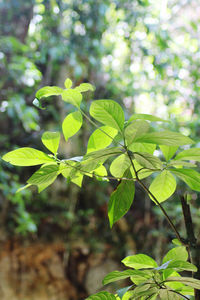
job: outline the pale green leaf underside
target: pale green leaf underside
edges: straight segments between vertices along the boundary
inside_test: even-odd
[[[54,159],[50,157],[46,154],[41,151],[35,149],[33,148],[26,147],[18,149],[9,152],[2,157],[3,160],[17,166],[31,166],[38,165],[54,161]]]
[[[125,266],[130,267],[136,269],[154,268],[158,267],[156,261],[147,255],[143,254],[138,254],[131,256],[127,256],[126,258],[122,260],[122,262]]]
[[[87,153],[88,153],[105,148],[111,144],[113,140],[117,133],[117,130],[114,128],[107,126],[102,126],[94,131],[91,135],[88,141],[87,149]]]
[[[177,151],[178,147],[176,146],[171,146],[161,145],[159,146],[166,160],[167,161],[172,158],[176,151]]]
[[[61,96],[62,96],[63,101],[67,102],[73,105],[78,108],[79,108],[82,100],[82,96],[80,92],[79,92],[74,89],[66,89],[68,90],[64,90]]]
[[[68,115],[67,115],[62,124],[62,128],[63,134],[65,138],[66,141],[71,137],[77,133],[81,127],[82,125],[83,120],[82,119],[82,114],[78,111],[74,111],[76,112],[73,112]]]
[[[136,138],[148,132],[149,128],[149,123],[143,120],[137,120],[129,124],[125,129],[124,134],[126,142],[126,143],[128,146],[132,144]]]
[[[63,90],[62,88],[55,86],[47,86],[42,88],[37,91],[36,96],[37,99],[42,99],[40,98],[45,97],[60,95],[62,94]]]
[[[200,174],[196,171],[192,169],[171,169],[171,173],[172,172],[178,177],[186,183],[191,189],[196,191],[200,191]]]
[[[149,188],[150,191],[155,197],[158,201],[160,203],[166,200],[167,199],[175,192],[176,188],[176,181],[174,177],[169,171],[165,170],[162,172],[154,179]]]
[[[134,153],[134,157],[139,164],[143,167],[149,169],[160,169],[162,166],[162,162],[157,157],[152,155],[148,153],[138,152],[139,153]]]
[[[176,146],[178,146],[190,144],[194,143],[194,141],[190,139],[190,138],[179,133],[168,131],[164,131],[160,132],[154,132],[145,134],[135,139],[135,142],[150,143],[161,145]]]
[[[59,173],[59,166],[56,164],[48,164],[50,165],[43,166],[30,177],[27,182],[30,184],[37,185],[41,185],[49,183],[51,183],[55,180]]]
[[[197,267],[194,265],[186,261],[178,260],[174,260],[169,263],[168,268],[172,268],[177,271],[179,272],[184,271],[191,271],[195,272],[197,271]]]
[[[48,132],[44,132],[41,139],[43,144],[45,145],[48,150],[49,150],[54,154],[56,154],[59,146],[60,138],[60,133],[58,132],[54,132],[46,131]]]
[[[200,148],[193,148],[191,149],[185,150],[177,154],[175,158],[173,159],[178,160],[192,160],[200,162]]]
[[[174,260],[178,260],[187,261],[188,257],[188,254],[186,248],[183,246],[179,246],[174,248],[169,251],[168,252],[164,257],[162,261],[163,264],[167,262],[167,261]]]
[[[102,123],[106,125],[114,128],[121,132],[122,132],[124,124],[125,119],[123,110],[120,105],[116,102],[112,100],[95,100],[97,101],[93,101],[90,107],[90,114],[93,118]]]
[[[133,201],[135,192],[135,186],[133,181],[123,180],[120,182],[116,189],[111,195],[108,206],[108,215],[111,228],[116,221],[117,221],[127,213]],[[130,171],[126,171],[124,175],[125,177],[130,178],[131,178],[131,176]]]
[[[179,160],[172,160],[167,164],[168,168],[169,166],[171,167],[175,166],[174,167],[178,168],[187,167],[191,168],[191,167],[193,168],[198,166],[193,163],[183,161]]]

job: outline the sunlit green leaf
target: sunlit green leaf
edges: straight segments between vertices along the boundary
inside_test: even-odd
[[[114,159],[110,166],[110,171],[113,176],[119,178],[123,177],[124,174],[127,169],[130,168],[131,164],[131,162],[129,158],[126,154],[123,154]]]
[[[164,170],[154,179],[149,188],[150,191],[155,197],[158,201],[160,203],[166,200],[167,199],[175,192],[176,188],[176,181],[174,177],[169,171],[165,170]]]
[[[93,91],[95,90],[95,88],[92,84],[88,83],[82,83],[77,87],[74,89],[79,92],[81,92],[79,93],[90,91],[88,90]]]
[[[47,149],[51,151],[52,153],[56,154],[59,146],[60,138],[60,133],[58,132],[54,132],[46,131],[48,132],[44,132],[41,139],[42,139],[43,144],[45,145]]]
[[[126,127],[124,133],[125,138],[127,146],[131,145],[137,137],[139,137],[145,133],[148,132],[149,128],[149,123],[143,120],[135,120],[137,121],[133,122]]]
[[[32,184],[28,184],[20,188],[15,192],[18,193],[30,187],[31,185]]]
[[[170,282],[174,281],[176,282],[180,282],[186,285],[196,289],[200,289],[200,280],[192,278],[193,277],[168,277],[166,280],[166,282]]]
[[[196,171],[192,169],[171,169],[172,174],[173,173],[187,184],[191,189],[196,191],[200,191],[200,174]]]
[[[107,126],[102,126],[94,131],[91,135],[88,141],[87,149],[87,153],[88,153],[101,149],[105,148],[111,144],[113,140],[117,133],[117,130],[111,127]]]
[[[135,269],[139,269],[154,268],[158,267],[156,261],[149,256],[144,254],[135,254],[137,255],[128,256],[122,260],[122,262],[125,266],[130,267]]]
[[[141,143],[134,143],[132,144],[127,148],[133,152],[144,152],[148,153],[153,154],[156,148],[156,145],[155,144]]]
[[[178,147],[176,146],[171,146],[161,145],[159,146],[166,160],[167,161],[172,158],[176,151],[177,151]]]
[[[114,271],[106,275],[103,280],[103,284],[105,285],[110,283],[113,282],[124,279],[128,278],[132,276],[137,276],[142,277],[148,279],[149,277],[144,271],[136,270],[126,270],[124,271]]]
[[[188,167],[196,167],[198,166],[192,163],[187,162],[179,160],[171,160],[170,163],[167,164],[168,168],[170,166],[172,167],[173,166],[177,168]]]
[[[179,133],[168,131],[163,131],[161,132],[157,132],[147,133],[135,139],[135,142],[150,143],[161,145],[175,146],[179,146],[183,145],[192,144],[194,143],[194,141],[190,139],[190,138]]]
[[[93,101],[90,107],[90,114],[93,118],[102,123],[109,126],[114,128],[122,132],[124,124],[125,119],[123,110],[120,105],[116,102],[112,100],[95,100],[97,101]]]
[[[164,257],[162,261],[162,263],[164,263],[171,260],[178,260],[187,261],[188,257],[188,253],[185,247],[183,246],[178,246],[180,247],[176,247],[168,251],[168,252]]]
[[[192,160],[200,162],[200,148],[193,148],[191,149],[185,150],[177,154],[175,158],[173,159],[178,160]]]
[[[72,81],[68,78],[67,78],[64,83],[66,89],[70,89],[72,85]]]
[[[186,271],[191,271],[195,272],[197,271],[197,267],[194,265],[188,262],[180,260],[174,260],[169,263],[168,268],[172,268],[177,271],[180,272],[185,270]]]
[[[168,121],[155,116],[148,114],[135,114],[131,116],[129,120],[129,122],[134,120],[143,119],[141,120],[146,120],[154,122],[170,122]]]
[[[79,108],[82,100],[82,96],[81,93],[74,89],[68,89],[63,91],[61,96],[64,101],[69,103],[73,105],[78,108]]]
[[[63,134],[65,138],[66,141],[71,137],[77,133],[81,127],[82,125],[83,120],[82,119],[82,115],[78,110],[67,115],[62,124],[62,128]]]
[[[85,299],[88,300],[116,300],[116,297],[112,294],[108,292],[100,292],[94,295],[92,295]]]
[[[147,168],[148,169],[161,169],[162,167],[162,163],[159,159],[159,158],[148,153],[138,152],[139,153],[134,153],[134,157],[139,164],[143,167]]]
[[[135,192],[135,186],[133,181],[123,180],[122,181],[117,187],[111,195],[109,202],[108,209],[108,214],[111,228],[113,224],[126,214],[130,207],[133,201]],[[124,175],[127,179],[132,177],[129,170],[127,170]]]
[[[46,86],[38,90],[36,94],[36,98],[40,99],[39,100],[43,97],[47,97],[57,95],[61,95],[63,91],[63,89],[59,87],[55,86]]]
[[[31,166],[38,165],[54,161],[54,159],[41,151],[35,149],[33,148],[25,147],[23,148],[17,149],[9,152],[2,157],[3,160],[17,166]]]

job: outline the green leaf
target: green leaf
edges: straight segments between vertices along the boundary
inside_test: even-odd
[[[135,299],[139,300],[144,299],[149,299],[150,296],[154,296],[159,290],[157,285],[153,283],[147,284],[149,283],[145,283],[143,284],[138,286],[134,289],[133,294],[133,298],[131,299],[137,300]],[[146,298],[143,298],[144,297]]]
[[[43,166],[38,170],[29,178],[27,182],[30,184],[37,185],[39,185],[43,184],[52,183],[57,177],[59,173],[59,166],[56,164],[49,164]]]
[[[173,300],[179,300],[183,299],[183,297],[179,295],[175,292],[171,291],[173,290],[167,289],[160,289],[159,292],[160,299]]]
[[[75,111],[75,112],[68,114],[64,120],[62,124],[62,130],[66,141],[71,137],[77,133],[81,127],[83,122],[82,115],[79,111]]]
[[[171,160],[170,163],[167,164],[168,168],[170,166],[172,167],[173,166],[177,168],[188,167],[196,167],[198,166],[192,163],[187,162],[179,160]]]
[[[115,222],[117,221],[127,213],[133,201],[134,196],[135,192],[135,186],[133,181],[123,180],[122,181],[117,187],[111,195],[109,202],[108,209],[108,215],[110,223],[110,227],[112,227]],[[128,178],[132,177],[130,172],[129,170],[125,172],[124,176]]]
[[[176,146],[178,146],[190,144],[194,143],[194,141],[190,139],[190,138],[179,133],[177,133],[169,131],[163,131],[161,132],[157,132],[147,133],[135,139],[135,142],[150,143],[161,145]]]
[[[176,146],[171,146],[161,145],[159,146],[166,160],[167,161],[172,158],[176,151],[177,151],[178,147]]]
[[[124,174],[127,169],[130,168],[131,164],[129,157],[125,154],[123,154],[114,159],[110,166],[110,172],[114,177],[119,178],[123,177]]]
[[[196,171],[192,169],[171,169],[171,172],[174,174],[186,183],[191,189],[196,191],[200,191],[200,174]]]
[[[2,157],[3,160],[17,166],[31,166],[38,165],[54,161],[54,159],[49,156],[41,151],[35,149],[33,148],[26,147],[18,149],[9,152]]]
[[[33,103],[34,107],[35,105],[36,107],[41,109],[44,110],[47,108],[43,107],[42,108],[42,104],[41,101],[36,98],[35,98],[32,103]]]
[[[95,88],[92,84],[88,83],[82,83],[77,87],[74,89],[79,92],[81,92],[79,93],[90,91],[88,90],[93,91],[95,90]]]
[[[162,261],[163,264],[168,261],[173,260],[178,260],[187,261],[188,257],[188,253],[185,247],[183,246],[179,246],[181,247],[177,247],[170,250],[168,252],[164,257]]]
[[[87,149],[87,153],[88,153],[105,148],[111,144],[113,140],[117,133],[117,130],[111,127],[107,126],[102,126],[94,131],[91,135],[88,141]]]
[[[192,286],[191,287],[196,289],[200,289],[200,280],[192,278],[193,277],[168,277],[166,280],[166,282],[180,282],[188,286]]]
[[[134,153],[134,157],[139,164],[143,167],[149,169],[161,169],[162,167],[162,162],[157,157],[152,155],[148,153],[142,153],[137,152],[139,153]]]
[[[128,122],[130,122],[134,120],[142,119],[143,120],[147,120],[153,122],[170,122],[168,121],[155,116],[148,114],[135,114],[131,116]]]
[[[175,192],[176,188],[176,181],[174,177],[169,171],[165,170],[164,170],[154,179],[149,188],[150,191],[155,197],[158,201],[160,203],[166,200],[167,199]]]
[[[81,93],[74,89],[67,89],[62,92],[62,97],[63,101],[67,102],[73,105],[78,108],[79,108],[82,100],[82,96]]]
[[[31,185],[32,184],[28,184],[20,188],[15,192],[18,193],[30,187]]]
[[[55,86],[46,86],[38,90],[36,94],[36,98],[40,100],[41,98],[46,97],[60,95],[62,94],[63,90],[62,88]]]
[[[77,170],[72,167],[75,166],[76,166],[76,162],[71,160],[66,160],[65,163],[60,165],[60,171],[63,176],[68,179],[75,184],[80,187],[82,186],[83,176],[83,174]],[[72,177],[72,173],[74,174]]]
[[[67,78],[64,83],[66,89],[70,89],[72,85],[72,81],[68,78]]]
[[[149,169],[145,169],[135,160],[133,160],[133,163],[135,167],[135,169],[138,173],[137,174],[140,180],[145,178],[149,176],[154,172],[152,171],[147,170]],[[131,170],[130,168],[132,174],[134,178],[136,177],[135,172],[131,166]]]
[[[131,145],[137,137],[139,137],[145,133],[147,133],[149,129],[149,123],[143,120],[139,120],[132,123],[125,128],[124,134],[127,146]]]
[[[168,268],[172,268],[177,271],[179,272],[184,271],[190,271],[197,272],[197,267],[194,265],[188,262],[180,260],[174,260],[169,263]]]
[[[133,287],[131,286],[133,285],[122,288],[118,290],[117,289],[117,294],[120,299],[122,299],[122,298],[129,289]]]
[[[111,272],[104,277],[103,281],[103,285],[109,284],[109,283],[124,279],[128,278],[132,276],[138,276],[144,278],[145,278],[145,280],[149,278],[148,273],[147,275],[144,271],[136,270],[127,270],[123,271],[115,271]]]
[[[144,152],[148,153],[153,154],[156,148],[156,145],[155,144],[141,143],[134,143],[132,144],[127,148],[133,152]]]
[[[116,297],[112,294],[111,294],[108,292],[100,292],[94,295],[92,295],[85,299],[88,300],[116,300]]]
[[[60,133],[58,132],[54,132],[46,131],[48,132],[44,132],[41,139],[42,139],[43,144],[45,145],[48,150],[49,150],[54,154],[56,154],[59,146],[60,138]]]
[[[102,123],[109,126],[114,128],[121,132],[122,132],[124,124],[125,119],[123,110],[120,105],[116,102],[112,100],[95,100],[97,101],[93,101],[90,107],[90,114],[93,118]]]
[[[133,268],[137,270],[138,269],[154,268],[158,267],[156,261],[149,256],[144,254],[138,254],[131,256],[127,256],[126,258],[122,260],[122,262],[125,266]]]
[[[173,159],[178,160],[192,160],[200,162],[200,148],[193,148],[191,149],[185,150],[177,154],[175,158]]]
[[[109,148],[101,149],[97,151],[94,151],[89,153],[84,156],[84,160],[88,160],[97,161],[100,163],[104,163],[107,159],[113,156],[122,154],[122,152],[121,148],[117,147],[111,147]]]

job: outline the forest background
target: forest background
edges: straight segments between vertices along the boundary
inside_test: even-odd
[[[1,155],[11,150],[25,146],[42,149],[40,138],[45,130],[59,130],[63,119],[73,110],[70,104],[59,101],[58,97],[52,97],[46,110],[40,110],[32,104],[37,90],[46,85],[56,85],[63,87],[65,78],[70,77],[75,86],[87,81],[95,85],[96,91],[85,94],[85,105],[89,107],[91,99],[114,99],[124,106],[127,116],[137,113],[150,113],[170,121],[168,129],[178,131],[195,139],[198,148],[200,125],[199,117],[200,67],[200,8],[196,0],[117,0],[113,1],[101,0],[12,0],[6,1],[0,0],[0,151]],[[17,168],[1,161],[0,168],[0,299],[55,300],[68,299],[81,300],[102,288],[101,281],[105,274],[121,267],[118,262],[127,255],[138,253],[145,253],[159,260],[170,248],[171,232],[159,210],[138,187],[132,209],[110,230],[107,215],[107,204],[110,194],[116,186],[115,182],[102,182],[86,178],[81,189],[63,179],[58,180],[48,189],[39,194],[35,189],[15,193],[33,172],[34,168]],[[63,157],[75,156],[85,152],[88,138],[93,128],[87,122],[79,133],[67,145],[62,141],[60,148]],[[177,193],[163,204],[183,232],[185,230],[181,214],[179,195],[185,192],[186,186],[181,184]],[[190,192],[190,199],[197,235],[200,231],[200,200],[197,192]]]

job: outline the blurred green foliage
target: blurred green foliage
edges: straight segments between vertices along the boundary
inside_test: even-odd
[[[198,3],[194,0],[168,0],[163,1],[149,0],[35,0],[28,1],[18,0],[0,1],[0,74],[0,149],[1,155],[20,146],[36,146],[43,131],[47,129],[56,129],[59,120],[64,118],[71,108],[68,104],[61,106],[53,96],[47,111],[39,111],[32,104],[36,90],[45,85],[55,85],[62,86],[65,78],[70,77],[77,85],[83,82],[91,82],[97,87],[93,99],[108,98],[121,102],[129,115],[133,113],[151,113],[163,118],[171,120],[171,129],[178,129],[198,142],[199,128],[199,98],[200,84],[199,61],[200,51],[199,46],[200,16]],[[65,228],[88,235],[93,239],[94,224],[98,219],[97,231],[101,232],[104,227],[105,240],[110,241],[111,235],[108,231],[108,225],[104,226],[106,215],[104,211],[108,192],[112,188],[109,184],[85,182],[85,193],[69,187],[62,181],[60,187],[54,186],[50,192],[43,191],[39,196],[26,190],[21,194],[15,194],[21,183],[32,173],[28,169],[24,171],[9,166],[2,163],[0,171],[0,186],[2,193],[0,204],[2,208],[5,231],[23,234],[30,232],[39,235],[42,230],[49,236],[45,224],[57,226],[65,232]],[[138,211],[134,221],[129,213],[127,217],[130,221],[130,228],[138,223],[130,232],[136,241],[140,230],[146,237],[150,222],[155,223],[152,209],[146,201],[136,201],[134,209]],[[88,123],[74,142],[70,142],[67,149],[62,148],[63,155],[84,152],[88,135],[91,129]],[[149,237],[145,243],[138,241],[138,245],[146,251],[153,242]],[[198,216],[199,211],[196,207],[196,194],[194,193],[191,201]],[[159,221],[160,233],[167,230],[164,221]],[[88,230],[81,228],[80,223],[90,225]],[[174,205],[179,201],[175,197],[168,205]],[[146,224],[143,228],[139,225],[144,216]],[[85,98],[88,105],[91,96],[89,92]],[[137,197],[144,199],[144,195],[139,191]],[[156,232],[153,229],[147,234],[151,236]],[[116,235],[112,242],[118,243]],[[66,203],[66,198],[75,200]],[[173,214],[179,209],[176,204]],[[180,193],[184,191],[184,184]],[[96,193],[94,198],[94,188]]]

